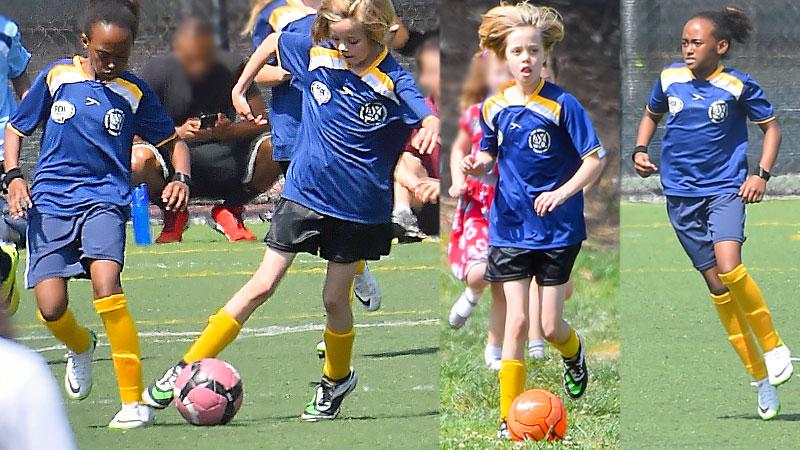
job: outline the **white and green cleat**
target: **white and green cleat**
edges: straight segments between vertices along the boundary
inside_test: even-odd
[[[777,416],[780,411],[780,400],[779,400],[777,388],[770,383],[769,378],[765,378],[753,383],[758,389],[758,404],[757,411],[759,416],[764,420],[769,420]]]

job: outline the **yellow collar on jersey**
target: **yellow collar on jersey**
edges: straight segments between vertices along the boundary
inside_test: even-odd
[[[727,91],[738,100],[742,93],[744,85],[742,81],[737,77],[729,73],[723,71],[725,66],[719,65],[717,69],[704,79],[719,88]],[[666,92],[668,86],[675,83],[686,83],[696,79],[692,71],[686,66],[674,67],[668,68],[662,71],[661,76],[662,91]]]
[[[394,84],[391,78],[385,73],[381,71],[378,67],[383,60],[388,56],[388,49],[385,45],[380,53],[370,65],[356,75],[377,93],[393,101],[398,104],[400,103],[394,91]],[[349,64],[341,56],[339,51],[321,46],[313,46],[310,52],[309,72],[321,67],[337,70],[350,70]]]
[[[77,55],[72,58],[72,64],[58,64],[51,68],[46,77],[46,83],[51,95],[55,95],[56,91],[64,84],[76,83],[91,80],[89,76],[84,72],[82,64],[83,57]],[[134,83],[119,77],[102,83],[109,89],[124,98],[129,104],[133,113],[136,113],[143,94],[140,88]]]
[[[560,117],[561,105],[556,101],[540,95],[545,83],[545,79],[541,79],[533,93],[525,100],[524,106],[529,109],[545,117],[557,125],[560,123]],[[499,90],[497,97],[496,105],[504,107],[511,104],[505,96],[505,91],[518,84],[514,81],[511,81],[502,86]]]

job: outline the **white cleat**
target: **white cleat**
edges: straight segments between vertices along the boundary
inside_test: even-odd
[[[763,354],[764,360],[768,373],[769,383],[774,386],[778,386],[786,382],[791,378],[793,371],[793,367],[791,359],[790,351],[786,345],[781,345],[768,352]]]
[[[770,383],[768,378],[765,378],[757,382],[753,383],[758,389],[758,415],[764,420],[769,420],[775,417],[780,411],[780,400],[779,400],[777,388]]]
[[[354,293],[356,297],[367,311],[376,311],[380,308],[382,298],[381,291],[376,278],[369,270],[369,267],[366,263],[362,274],[357,274],[354,279]]]
[[[93,356],[97,343],[97,339],[95,333],[89,329],[91,342],[89,349],[81,353],[68,350],[67,355],[67,361],[64,382],[65,391],[68,397],[74,400],[82,400],[88,397],[92,389],[93,382],[92,371],[92,364]]]
[[[129,403],[124,405],[107,426],[112,429],[131,429],[147,427],[153,425],[155,418],[154,410],[149,406],[142,403]]]
[[[466,322],[470,316],[476,304],[471,302],[468,298],[465,290],[455,302],[451,308],[448,320],[450,326],[454,329],[460,329]]]

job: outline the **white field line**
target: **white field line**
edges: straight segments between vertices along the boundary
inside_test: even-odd
[[[324,331],[324,324],[307,324],[295,326],[271,326],[259,328],[243,328],[237,338],[264,337],[269,337],[313,331]],[[192,342],[201,332],[146,331],[139,332],[139,338],[154,338],[150,342],[161,343]],[[374,323],[355,324],[354,328],[361,329],[399,327],[429,326],[438,324],[438,319],[424,319],[418,320],[389,321]],[[53,339],[52,335],[31,335],[15,338],[20,342],[28,342]],[[66,350],[64,345],[60,344],[33,349],[39,353],[54,350]],[[108,346],[107,342],[101,342],[98,346]],[[98,333],[98,337],[106,337],[105,333]]]

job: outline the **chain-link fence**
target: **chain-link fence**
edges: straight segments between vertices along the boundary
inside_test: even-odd
[[[221,45],[245,56],[250,53],[251,44],[250,37],[240,35],[250,13],[250,0],[140,0],[141,8],[140,28],[130,59],[130,70],[138,72],[152,56],[168,52],[173,32],[184,16],[197,15],[208,18],[215,27]],[[85,9],[85,0],[1,0],[0,13],[15,20],[20,26],[24,45],[33,55],[28,71],[32,79],[45,66],[56,59],[83,53],[79,28]],[[427,31],[438,27],[438,0],[395,0],[397,12],[409,28],[419,31]],[[31,171],[38,155],[37,146],[39,139],[38,134],[31,139],[27,139],[22,153],[21,164],[24,171]],[[405,58],[397,58],[409,68],[413,68],[413,61]],[[270,91],[264,90],[265,99]]]
[[[800,195],[800,79],[791,76],[800,65],[800,51],[796,45],[800,36],[800,3],[795,0],[741,0],[734,3],[746,11],[752,20],[755,28],[751,41],[744,45],[734,45],[731,57],[722,63],[748,73],[760,83],[774,106],[783,134],[783,144],[774,172],[782,175],[770,182],[770,194]],[[681,60],[680,41],[683,25],[691,15],[700,11],[719,9],[730,4],[730,0],[622,0],[622,52],[623,82],[622,95],[623,193],[632,198],[650,197],[662,193],[657,176],[642,181],[633,171],[630,156],[634,147],[639,122],[652,87],[664,65]],[[761,156],[762,132],[752,123],[749,127],[750,139],[748,158],[752,168]],[[650,152],[657,165],[660,155],[660,141],[663,131],[663,121],[650,148]]]

